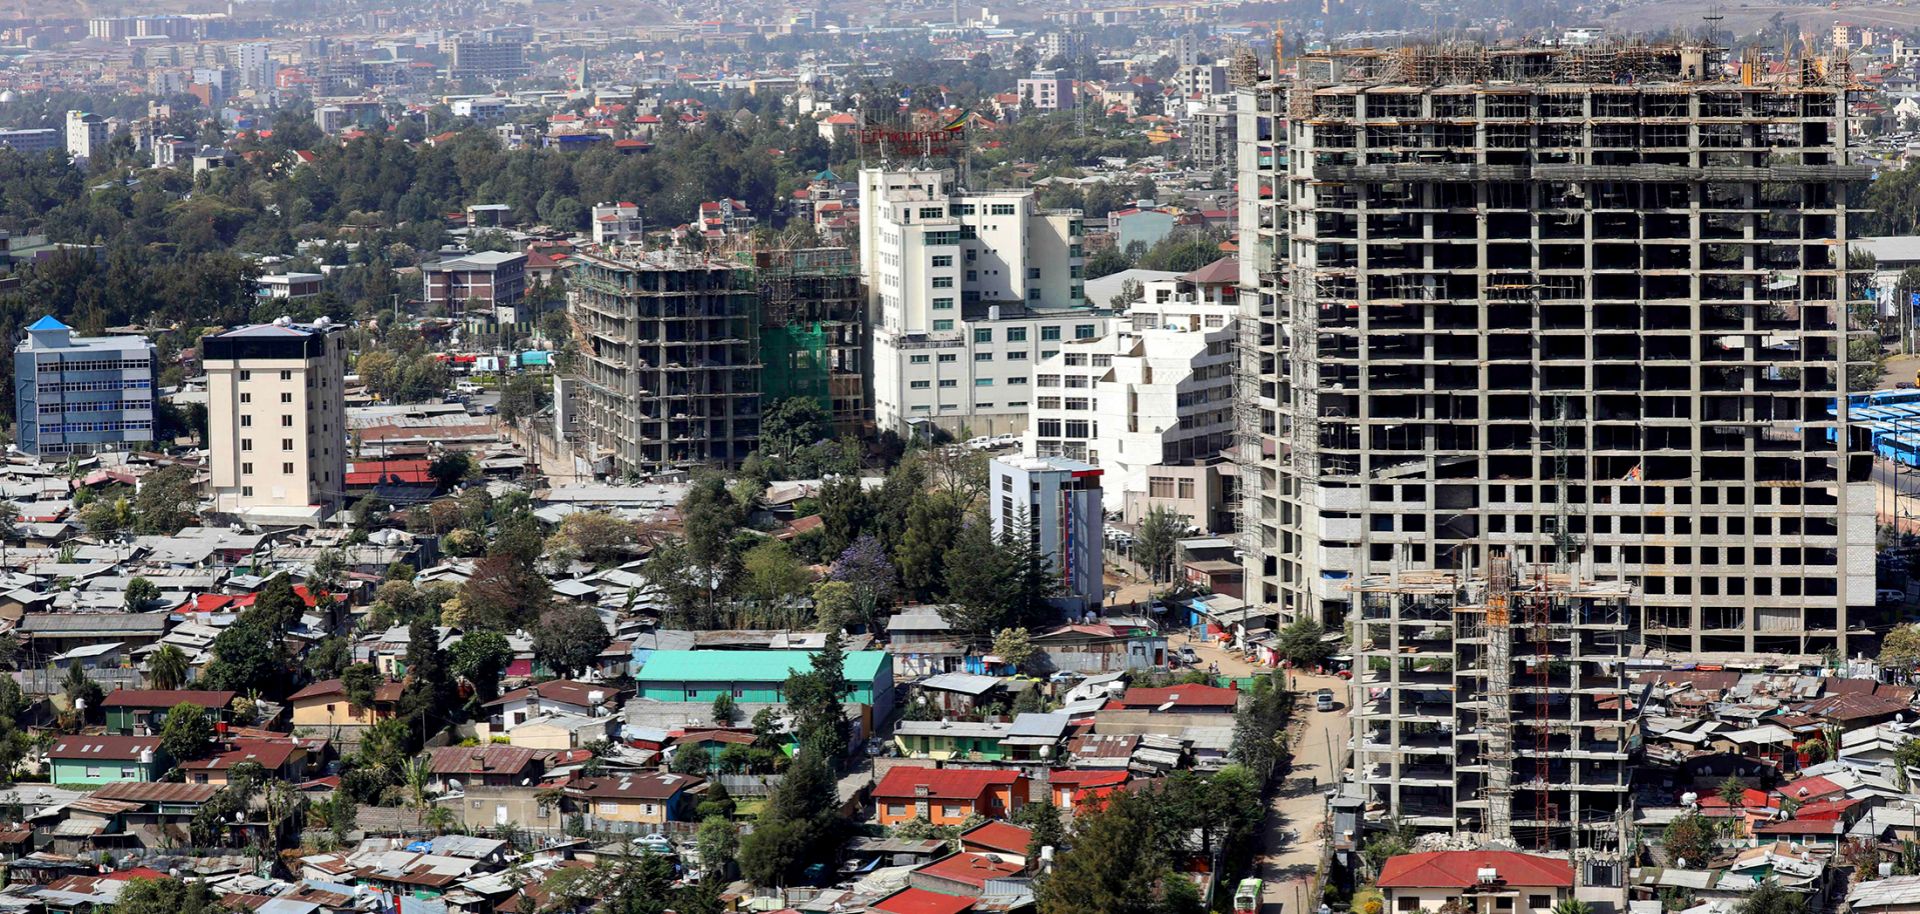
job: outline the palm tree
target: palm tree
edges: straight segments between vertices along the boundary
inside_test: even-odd
[[[1552,914],[1592,914],[1592,907],[1580,899],[1568,897],[1562,900],[1553,907]]]
[[[435,805],[425,813],[425,822],[435,831],[436,835],[444,835],[452,827],[454,820],[453,811],[447,806]]]
[[[403,765],[404,779],[410,793],[411,805],[417,809],[424,809],[428,804],[429,793],[432,787],[431,774],[431,764],[427,755],[415,756]]]
[[[163,645],[149,660],[148,677],[153,688],[160,690],[173,690],[181,688],[188,682],[190,673],[188,658],[176,645]]]

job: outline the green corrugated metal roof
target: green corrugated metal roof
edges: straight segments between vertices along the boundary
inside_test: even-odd
[[[792,672],[809,671],[812,652],[803,650],[668,650],[652,652],[635,678],[640,682],[713,682],[784,682]],[[844,668],[849,681],[865,683],[875,680],[883,663],[889,662],[885,651],[858,651],[846,653]]]

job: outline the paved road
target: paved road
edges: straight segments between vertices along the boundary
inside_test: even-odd
[[[1294,762],[1287,778],[1274,787],[1265,822],[1260,874],[1265,883],[1263,911],[1299,914],[1318,908],[1313,881],[1325,842],[1326,792],[1344,766],[1349,731],[1347,719],[1347,683],[1335,677],[1289,673],[1301,698],[1293,730]],[[1218,663],[1223,676],[1245,676],[1266,671],[1236,654],[1177,633],[1169,638],[1171,648],[1192,645],[1202,664]],[[1333,689],[1337,698],[1333,712],[1315,711],[1311,693],[1323,687]]]
[[[1349,735],[1345,683],[1335,678],[1299,675],[1296,688],[1300,696],[1293,733],[1293,765],[1285,780],[1274,788],[1265,829],[1265,854],[1262,860],[1262,878],[1267,881],[1263,909],[1300,914],[1318,907],[1313,883],[1326,838],[1326,793],[1344,768]],[[1312,706],[1312,692],[1322,687],[1333,688],[1337,698],[1334,711],[1320,712]]]

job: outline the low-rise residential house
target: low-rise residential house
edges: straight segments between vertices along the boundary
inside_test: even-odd
[[[1238,689],[1190,684],[1186,685],[1152,688],[1130,688],[1111,706],[1120,710],[1139,710],[1169,713],[1209,713],[1232,714],[1236,710],[1240,694]]]
[[[709,760],[710,768],[718,771],[721,756],[731,746],[753,746],[756,737],[750,732],[721,729],[703,730],[689,730],[675,737],[673,743],[675,756],[690,752],[704,753]]]
[[[908,886],[867,906],[869,910],[889,914],[965,914],[975,909],[980,899],[976,897],[947,894]]]
[[[897,725],[894,734],[894,744],[904,757],[941,760],[998,761],[1006,757],[1002,742],[1010,733],[1011,725],[1007,723],[935,720],[931,721],[904,721]]]
[[[727,694],[738,704],[785,704],[784,686],[792,673],[810,671],[812,650],[701,650],[653,650],[635,675],[639,699],[652,702],[710,704],[720,695]],[[852,690],[847,702],[860,708],[861,733],[874,733],[874,723],[890,716],[894,700],[893,666],[886,651],[847,651],[843,670]]]
[[[157,734],[164,723],[167,712],[181,704],[196,706],[207,711],[211,719],[217,722],[228,719],[231,714],[231,704],[238,693],[232,691],[192,690],[150,690],[116,689],[102,701],[108,732],[121,735],[144,735]]]
[[[954,672],[930,676],[917,683],[915,702],[936,708],[948,717],[969,717],[981,712],[988,706],[1006,700],[1000,677],[961,672]]]
[[[954,637],[951,624],[941,617],[937,606],[925,605],[904,607],[886,622],[896,680],[906,680],[964,670],[968,652],[966,644]]]
[[[465,785],[461,793],[450,796],[443,795],[435,802],[454,811],[456,820],[470,829],[511,827],[544,831],[559,831],[564,825],[565,816],[562,810],[544,801],[543,789],[540,785],[516,786]]]
[[[102,642],[73,648],[49,658],[48,663],[56,670],[64,672],[75,665],[86,671],[101,669],[118,669],[124,666],[127,653],[120,642]]]
[[[1070,715],[1064,712],[1041,713],[1029,712],[1016,715],[1000,745],[1007,759],[1024,762],[1050,762],[1060,754],[1071,720]]]
[[[343,681],[337,678],[316,682],[299,690],[288,698],[292,708],[292,723],[297,728],[367,727],[397,713],[397,703],[404,686],[398,682],[384,682],[376,688],[373,708],[362,707],[349,699]]]
[[[1164,667],[1168,665],[1166,637],[1149,625],[1108,622],[1068,624],[1033,636],[1030,641],[1036,652],[1035,664],[1038,669],[1094,674]]]
[[[1461,909],[1478,914],[1549,914],[1562,900],[1573,897],[1574,871],[1567,860],[1509,851],[1478,850],[1470,851],[1438,851],[1400,855],[1386,860],[1376,884],[1385,898],[1386,910],[1394,912],[1424,912],[1428,914]]]
[[[508,692],[487,704],[491,726],[509,730],[542,715],[560,714],[584,717],[592,717],[607,713],[614,705],[618,693],[609,686],[566,680],[554,680]]]
[[[564,794],[577,804],[577,809],[585,816],[590,828],[659,825],[672,821],[686,821],[691,814],[690,803],[691,792],[704,789],[705,780],[699,777],[668,773],[636,774],[576,779],[564,786]]]
[[[485,745],[470,747],[452,746],[433,749],[429,761],[431,777],[443,790],[453,789],[448,781],[457,781],[462,788],[478,786],[503,787],[526,785],[540,778],[544,768],[539,751],[524,747],[512,746]]]
[[[962,832],[958,837],[960,849],[965,852],[995,855],[1006,861],[1024,865],[1027,861],[1027,854],[1033,835],[1030,829],[1000,821],[989,821]]]
[[[321,760],[326,744],[325,739],[309,738],[266,739],[241,738],[232,740],[224,749],[208,757],[178,763],[187,783],[222,785],[229,783],[231,770],[236,766],[245,763],[258,764],[277,777],[290,783],[304,782]]]
[[[1052,802],[1064,814],[1071,815],[1078,807],[1090,803],[1098,805],[1102,799],[1116,790],[1124,789],[1132,774],[1123,768],[1118,770],[1060,769],[1050,770],[1048,786],[1052,794]]]
[[[1017,771],[990,769],[934,769],[902,766],[890,769],[872,792],[879,824],[889,826],[919,818],[934,825],[958,825],[975,814],[992,819],[1004,819],[1026,803],[1027,783],[1025,776]]]
[[[143,846],[153,848],[178,846],[202,807],[220,788],[209,784],[127,782],[106,784],[92,793],[91,799],[116,801],[138,805],[119,814],[124,830]],[[238,841],[249,841],[248,832],[264,838],[263,831],[250,823],[230,829]]]
[[[1846,899],[1846,908],[1853,914],[1920,914],[1920,875],[1897,876],[1859,883],[1852,888]]]
[[[167,769],[161,762],[158,737],[109,735],[59,737],[46,752],[52,783],[59,786],[94,786],[129,781],[148,782],[154,780]]]
[[[976,897],[984,894],[988,882],[1016,877],[1025,872],[1025,865],[1000,858],[996,855],[960,852],[911,871],[908,875],[908,887],[945,894]]]
[[[563,714],[546,714],[531,719],[506,731],[510,746],[540,750],[559,751],[582,748],[597,740],[611,740],[619,719],[612,717],[587,717]]]

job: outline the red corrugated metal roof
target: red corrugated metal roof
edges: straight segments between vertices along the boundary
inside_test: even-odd
[[[974,908],[976,899],[933,892],[916,888],[907,888],[870,905],[871,910],[885,912],[889,914],[961,914]]]
[[[897,767],[890,770],[873,792],[875,798],[911,798],[917,795],[917,789],[925,785],[928,797],[939,799],[972,799],[978,797],[991,787],[1013,785],[1019,781],[1019,772],[981,769],[937,769]]]
[[[1124,694],[1119,703],[1121,707],[1133,709],[1150,709],[1169,704],[1179,707],[1234,707],[1237,703],[1240,693],[1235,689],[1194,684],[1156,688],[1130,688]]]
[[[1376,883],[1381,888],[1465,888],[1479,884],[1479,870],[1493,869],[1500,881],[1511,886],[1542,887],[1573,887],[1573,869],[1567,861],[1508,851],[1440,851],[1399,855],[1387,860]]]
[[[393,479],[405,483],[430,483],[434,481],[429,474],[431,460],[400,460],[363,462],[349,464],[346,473],[346,484],[350,486],[373,486]]]
[[[961,834],[960,838],[964,846],[976,846],[989,850],[1025,856],[1033,833],[1028,829],[1002,821],[989,821]]]
[[[1024,871],[1024,866],[972,853],[958,853],[919,868],[915,872],[938,878],[973,886],[983,887],[988,880],[1009,877]]]
[[[139,690],[117,689],[104,699],[102,707],[123,707],[157,709],[169,709],[184,703],[210,709],[225,708],[238,693],[230,691],[192,690]]]

